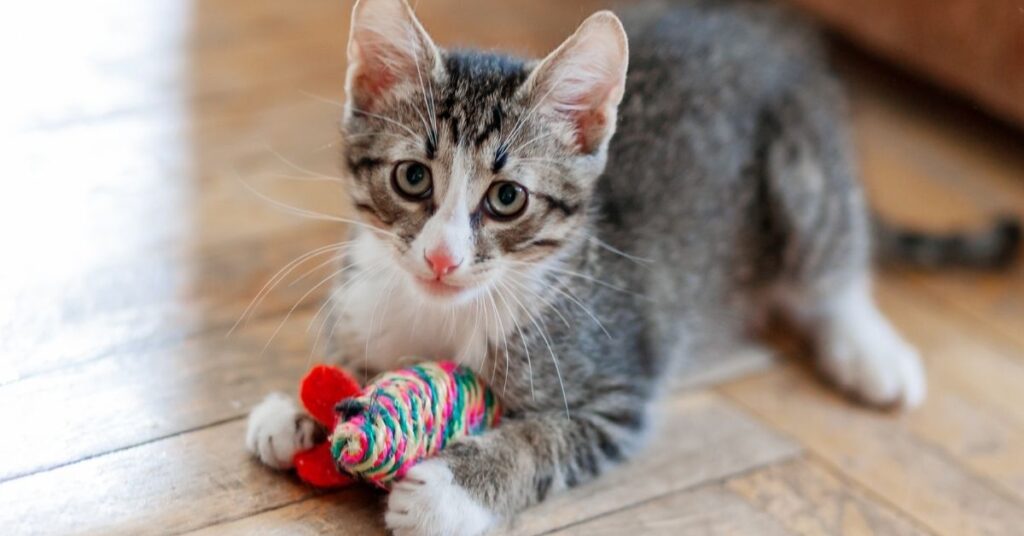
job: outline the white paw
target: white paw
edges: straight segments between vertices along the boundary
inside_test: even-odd
[[[246,436],[246,448],[265,464],[276,469],[286,469],[292,467],[294,453],[313,447],[316,427],[312,420],[305,416],[291,399],[279,393],[271,393],[250,412]]]
[[[395,485],[389,495],[385,523],[395,536],[473,536],[482,534],[495,524],[496,517],[484,507],[471,498],[465,490],[454,482],[452,473],[445,462],[436,459],[421,462],[408,472],[402,480]]]
[[[918,352],[909,344],[883,319],[881,323],[864,327],[871,329],[850,329],[846,331],[835,330],[823,341],[821,361],[822,370],[840,387],[867,402],[875,405],[908,408],[917,406],[924,400],[926,392],[926,379]]]

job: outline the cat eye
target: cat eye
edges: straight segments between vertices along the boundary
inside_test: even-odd
[[[392,177],[392,187],[402,196],[411,201],[417,201],[425,199],[432,193],[432,178],[430,170],[426,165],[415,161],[402,161],[395,166]]]
[[[513,182],[504,181],[494,183],[489,189],[486,195],[484,204],[487,211],[492,217],[501,220],[508,220],[519,216],[525,209],[527,205],[528,195],[525,187]]]

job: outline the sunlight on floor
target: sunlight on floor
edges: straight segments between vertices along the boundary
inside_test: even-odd
[[[32,371],[34,357],[70,354],[136,327],[131,310],[94,322],[90,313],[98,308],[122,308],[117,290],[139,285],[140,281],[110,278],[106,269],[115,264],[138,261],[137,255],[178,236],[188,223],[180,220],[191,194],[187,99],[191,3],[178,1],[150,2],[107,0],[100,2],[23,2],[12,4],[0,23],[0,53],[7,77],[0,100],[0,146],[4,147],[0,160],[5,174],[0,201],[0,238],[7,260],[0,269],[0,323],[9,336],[0,341],[0,384]],[[173,293],[183,276],[170,266],[148,267],[144,261],[130,277],[145,281],[146,292]],[[60,336],[44,342],[29,335],[47,325],[64,328]]]

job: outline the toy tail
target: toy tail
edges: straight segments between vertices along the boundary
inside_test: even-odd
[[[1011,265],[1019,253],[1022,233],[1020,219],[1006,215],[995,218],[985,229],[965,231],[960,230],[944,233],[932,233],[896,226],[875,216],[873,220],[874,247],[876,259],[885,264],[901,264],[929,269],[946,268],[1001,269]]]

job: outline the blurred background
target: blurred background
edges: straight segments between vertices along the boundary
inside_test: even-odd
[[[364,490],[322,495],[251,463],[241,447],[246,410],[270,390],[291,391],[311,360],[312,323],[330,268],[305,264],[265,296],[229,338],[225,336],[279,268],[312,249],[341,239],[343,225],[299,216],[293,208],[344,216],[344,195],[337,182],[338,131],[350,1],[338,0],[97,0],[86,2],[42,0],[9,4],[0,22],[0,171],[0,453],[0,525],[16,533],[123,532],[136,534],[198,531],[253,533],[268,527],[313,533],[342,526],[351,534],[379,532],[379,496]],[[705,527],[707,532],[843,532],[866,527],[869,533],[1019,534],[1024,520],[1024,280],[1020,262],[1003,274],[886,272],[879,285],[879,300],[926,356],[933,388],[927,407],[907,417],[855,409],[790,363],[724,363],[714,379],[677,396],[681,419],[650,460],[685,460],[677,475],[637,467],[630,477],[583,492],[524,519],[522,533],[590,532],[597,527]],[[979,225],[994,211],[1024,213],[1024,0],[792,0],[829,29],[837,65],[851,92],[851,123],[860,153],[860,165],[872,202],[893,219],[932,229]],[[474,46],[536,56],[546,53],[596,8],[630,5],[592,0],[419,0],[415,9],[441,46]]]

